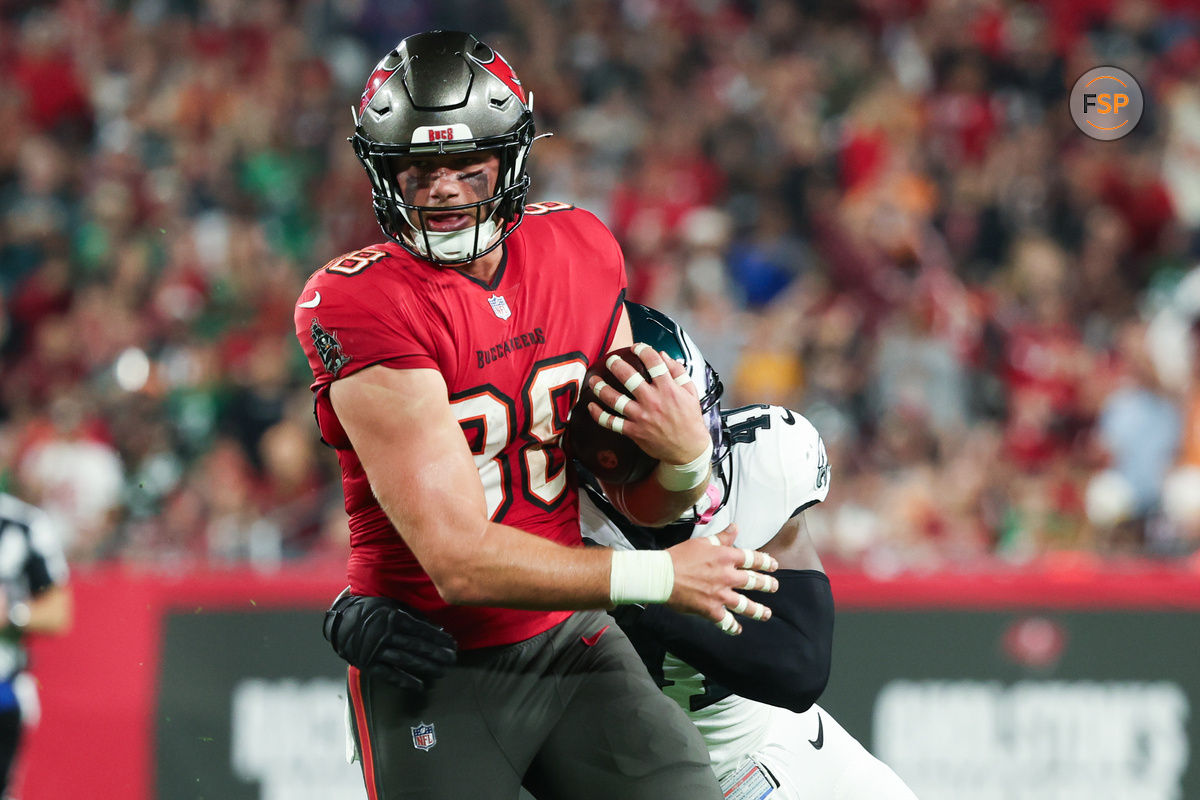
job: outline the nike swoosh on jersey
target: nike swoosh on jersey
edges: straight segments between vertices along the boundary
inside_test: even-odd
[[[606,625],[591,636],[580,636],[581,640],[586,646],[591,647],[598,643],[603,634],[608,630],[610,626]]]
[[[819,750],[823,748],[823,722],[819,712],[818,713],[818,732],[816,738],[808,741],[814,749]]]
[[[314,308],[318,306],[321,300],[321,296],[319,291],[316,291],[313,300],[298,303],[298,306],[302,308]]]
[[[793,413],[790,409],[784,409],[782,413],[783,413],[783,420],[786,424],[790,425],[794,425],[796,421],[795,417]]]

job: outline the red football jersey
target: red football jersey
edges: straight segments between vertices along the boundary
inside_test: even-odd
[[[452,268],[439,267],[414,257],[392,242],[376,245],[337,258],[311,276],[296,306],[296,331],[313,371],[317,423],[326,442],[338,449],[351,534],[349,580],[354,593],[392,597],[412,605],[453,634],[464,649],[520,642],[557,624],[570,613],[447,605],[375,499],[363,468],[334,413],[327,392],[332,381],[378,363],[395,368],[434,368],[441,372],[484,488],[491,519],[564,544],[579,545],[578,504],[559,440],[589,364],[608,351],[622,307],[626,278],[621,250],[606,227],[591,214],[558,202],[528,205],[523,223],[504,243],[503,262],[488,286]]]

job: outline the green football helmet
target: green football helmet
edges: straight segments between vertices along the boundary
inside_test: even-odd
[[[724,388],[717,372],[706,360],[691,336],[677,323],[665,314],[651,307],[626,300],[625,307],[630,319],[634,342],[643,342],[667,354],[683,364],[696,386],[700,396],[701,410],[713,441],[713,460],[718,461],[723,452],[723,437],[719,401]]]

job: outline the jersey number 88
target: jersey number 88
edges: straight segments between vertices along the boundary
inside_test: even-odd
[[[534,366],[519,398],[520,406],[489,383],[451,396],[451,404],[467,439],[484,487],[489,519],[502,520],[513,501],[508,488],[517,485],[527,501],[544,510],[555,510],[564,497],[566,486],[566,460],[559,443],[587,370],[587,361],[579,352],[538,361]],[[520,474],[520,481],[513,481],[514,465]],[[518,429],[517,419],[524,419],[524,424]]]

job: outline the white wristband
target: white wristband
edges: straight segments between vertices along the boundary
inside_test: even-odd
[[[689,491],[704,483],[709,477],[713,446],[710,440],[704,451],[697,457],[686,464],[676,465],[660,462],[655,470],[655,476],[659,484],[668,491],[677,492]]]
[[[670,554],[665,551],[650,551],[616,550],[612,552],[610,582],[610,598],[614,605],[637,603],[664,603],[670,598],[674,583],[674,569]]]

